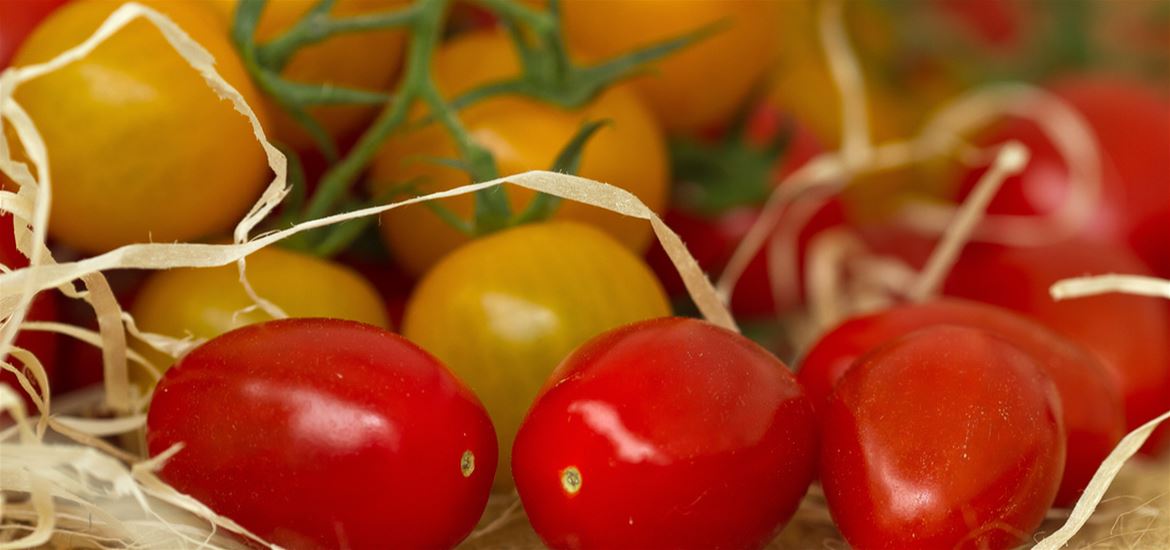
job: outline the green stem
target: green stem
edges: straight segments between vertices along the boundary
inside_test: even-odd
[[[283,34],[258,48],[258,58],[263,66],[276,72],[281,71],[295,53],[303,47],[320,42],[339,34],[370,31],[410,26],[421,11],[421,2],[402,9],[378,13],[338,18],[330,17],[328,12],[333,0],[323,0],[309,13]]]
[[[438,38],[441,24],[448,0],[420,0],[414,6],[418,11],[408,48],[405,79],[399,92],[373,123],[362,135],[348,154],[324,175],[317,190],[305,211],[304,219],[315,219],[331,213],[333,207],[345,194],[372,159],[388,136],[406,120],[411,103],[418,97],[420,89],[429,81],[431,60]]]

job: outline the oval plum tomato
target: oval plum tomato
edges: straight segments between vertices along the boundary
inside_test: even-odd
[[[1128,246],[1160,275],[1170,277],[1170,184],[1170,164],[1166,160],[1166,151],[1170,150],[1170,102],[1143,84],[1104,76],[1084,76],[1051,85],[1051,91],[1068,103],[1084,117],[1097,139],[1102,161],[1102,194],[1089,221],[1079,233],[1081,238],[1111,244]],[[988,208],[989,213],[1022,215],[1045,214],[1057,208],[1068,194],[1070,185],[1068,168],[1057,150],[1037,126],[1027,120],[1009,120],[980,140],[989,145],[1015,138],[1031,149],[1031,161],[1021,174],[1008,178]],[[963,195],[974,186],[985,169],[966,172],[961,178],[960,191]]]
[[[1056,494],[1066,456],[1058,395],[1032,357],[1003,340],[977,329],[944,326],[916,331],[867,354],[841,379],[822,414],[821,478],[830,512],[845,539],[854,547],[870,549],[961,548],[1002,549],[1017,547],[1040,525]]]
[[[729,120],[766,73],[778,50],[781,18],[779,3],[765,0],[671,1],[614,0],[605,2],[590,0],[568,0],[561,3],[562,23],[571,49],[578,54],[608,58],[686,34],[716,23],[725,24],[725,28],[653,64],[648,75],[634,81],[635,86],[658,116],[661,123],[673,133],[688,133]]]
[[[68,0],[0,0],[0,13],[4,13],[4,20],[0,34],[0,69],[7,67],[13,54],[23,40],[30,34],[37,24],[58,7]]]
[[[51,388],[57,377],[57,349],[60,339],[54,332],[25,330],[20,332],[13,344],[32,353],[41,363],[46,372]],[[0,217],[0,264],[7,270],[19,269],[28,266],[28,258],[23,255],[16,246],[14,231],[14,217],[8,213],[2,213]],[[58,310],[56,294],[52,292],[41,292],[35,296],[25,317],[25,321],[46,322],[56,321]],[[25,398],[26,405],[31,407],[33,402],[20,386],[15,375],[3,370],[0,374],[0,383],[6,383]],[[20,363],[14,360],[10,363],[16,366]]]
[[[556,370],[524,421],[516,440],[512,468],[522,502],[536,532],[552,548],[763,548],[793,515],[812,480],[817,450],[817,433],[810,405],[786,365],[745,337],[697,319],[666,318],[631,324],[598,336],[574,352]]]
[[[474,394],[436,359],[403,338],[382,329],[349,321],[324,319],[287,319],[252,325],[219,336],[187,354],[162,378],[149,407],[145,437],[152,457],[181,443],[184,447],[167,462],[159,474],[168,483],[275,544],[290,548],[452,548],[470,533],[485,508],[496,465],[496,443],[490,419]]]
[[[441,359],[480,396],[491,415],[501,442],[501,464],[507,464],[514,435],[534,397],[551,372],[574,348],[599,333],[631,322],[670,315],[669,305],[661,287],[645,264],[607,235],[586,225],[569,222],[551,222],[510,229],[469,243],[440,262],[418,285],[407,306],[402,334]],[[504,468],[497,477],[497,487],[509,488],[512,482]]]
[[[177,338],[189,335],[198,338],[211,338],[239,327],[269,320],[270,316],[261,309],[246,310],[254,305],[239,282],[237,266],[232,264],[224,267],[199,269],[185,268],[154,272],[143,285],[130,311],[140,329]],[[291,317],[313,317],[345,319],[388,329],[390,325],[383,301],[373,286],[352,269],[329,261],[269,246],[247,257],[248,280],[259,295],[275,304]],[[138,342],[135,346],[159,368],[166,368],[173,359]],[[150,386],[150,381],[137,377],[137,382],[146,389]]]
[[[1124,434],[1125,420],[1120,391],[1107,369],[1094,355],[1036,322],[994,306],[954,299],[941,299],[920,304],[899,306],[847,320],[822,337],[801,361],[797,376],[816,410],[823,410],[836,384],[856,362],[857,358],[905,333],[939,324],[952,324],[984,330],[1014,345],[1032,357],[1054,383],[1063,404],[1063,422],[1066,431],[1068,456],[1056,504],[1064,506],[1073,504],[1098,468]]]
[[[499,97],[478,103],[464,111],[464,123],[474,139],[494,155],[500,174],[512,174],[537,169],[550,169],[559,153],[585,122],[607,119],[612,122],[594,134],[584,149],[577,174],[619,186],[635,194],[651,209],[661,214],[667,201],[668,167],[664,137],[651,114],[627,85],[607,90],[581,109],[568,111],[527,98]],[[467,172],[427,161],[425,157],[458,157],[455,145],[445,130],[435,125],[389,140],[372,165],[371,179],[375,189],[383,190],[414,180],[419,194],[443,190],[471,182]],[[452,96],[486,83],[519,74],[520,68],[509,39],[500,31],[480,31],[459,36],[439,49],[434,67],[436,81],[446,95]],[[417,277],[469,238],[450,226],[425,205],[411,205],[383,214],[381,232],[395,259]],[[646,249],[653,236],[647,223],[577,202],[565,201],[553,216],[557,219],[569,219],[595,225],[638,253]],[[442,200],[444,206],[467,220],[474,211],[474,199],[467,195]],[[534,194],[521,188],[507,188],[513,211],[521,211]]]
[[[1049,295],[1049,286],[1061,279],[1089,274],[1124,273],[1142,275],[1151,274],[1142,262],[1126,250],[1113,246],[1082,241],[1070,241],[1042,247],[1012,248],[985,245],[968,247],[945,283],[945,293],[993,304],[1020,312],[1041,322],[1097,355],[1106,366],[1120,388],[1125,408],[1127,429],[1131,430],[1170,409],[1170,323],[1165,305],[1156,299],[1117,293],[1055,302]],[[1155,449],[1158,443],[1150,443],[1146,450]]]
[[[295,53],[281,72],[282,77],[292,81],[309,84],[327,84],[378,92],[390,90],[401,66],[404,36],[401,30],[385,30],[344,33],[306,47]],[[377,114],[377,106],[325,106],[312,108],[308,112],[336,139],[346,137],[364,128]],[[256,39],[261,42],[270,41],[289,29],[316,4],[316,0],[282,0],[266,4],[257,29]],[[313,147],[312,137],[274,102],[270,102],[268,111],[272,114],[273,133],[276,138],[299,150],[307,150]],[[335,17],[363,16],[400,9],[408,5],[407,0],[339,0],[328,13]],[[230,28],[238,0],[213,0],[213,4]]]
[[[148,21],[138,19],[116,34],[87,57],[22,85],[14,97],[28,112],[45,139],[51,164],[54,193],[49,231],[60,242],[93,254],[134,242],[188,240],[227,229],[243,215],[264,184],[268,170],[263,151],[253,137],[248,121],[215,94]],[[73,2],[57,10],[28,38],[13,60],[17,66],[43,62],[86,39],[122,1],[88,0]],[[171,17],[215,57],[217,70],[253,106],[261,100],[215,17],[205,6],[189,1],[152,1],[144,2]]]

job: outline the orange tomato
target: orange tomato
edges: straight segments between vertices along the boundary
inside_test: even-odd
[[[549,222],[512,228],[471,242],[445,258],[419,284],[407,306],[403,334],[436,356],[476,392],[492,417],[500,442],[501,460],[496,479],[496,488],[509,488],[512,484],[507,466],[515,434],[535,396],[559,362],[572,350],[597,334],[631,322],[670,315],[670,307],[662,287],[645,263],[604,233],[585,225],[571,222]]]
[[[47,145],[54,189],[49,234],[62,242],[85,252],[98,253],[135,242],[188,240],[228,229],[243,215],[265,183],[268,170],[263,151],[253,136],[248,121],[214,93],[150,23],[140,18],[119,32],[85,58],[21,85],[14,96],[36,123]],[[88,0],[65,4],[41,24],[18,51],[13,64],[20,66],[43,62],[86,39],[122,1]],[[259,96],[218,23],[204,8],[189,1],[151,1],[144,3],[167,14],[217,59],[217,71],[253,105],[259,105]]]
[[[304,48],[293,55],[281,73],[284,78],[298,83],[319,84],[323,83],[371,91],[390,91],[401,65],[404,35],[399,29],[341,34]],[[345,137],[363,129],[380,109],[376,106],[324,106],[307,110],[335,139]],[[280,0],[268,2],[260,20],[256,37],[261,42],[273,39],[292,27],[318,0]],[[275,138],[299,150],[307,150],[314,146],[308,133],[273,101],[268,100],[272,121],[272,131]],[[335,17],[359,16],[401,9],[410,4],[407,0],[338,0],[329,13]],[[212,0],[212,4],[230,27],[238,0]]]
[[[494,155],[501,175],[551,167],[559,152],[586,121],[607,119],[612,122],[592,136],[584,150],[578,173],[583,176],[613,184],[631,191],[656,212],[662,212],[667,200],[669,168],[664,138],[652,115],[628,87],[618,86],[608,90],[580,109],[571,111],[526,98],[501,96],[475,104],[463,112],[463,121],[474,139]],[[467,172],[423,160],[419,157],[457,157],[456,146],[444,128],[434,125],[392,138],[379,153],[371,168],[372,187],[377,191],[409,181],[417,182],[418,194],[448,189],[470,182]],[[516,75],[521,71],[508,37],[497,30],[464,34],[439,49],[433,70],[438,86],[449,98],[479,85]],[[393,210],[383,215],[381,229],[385,241],[400,264],[417,276],[421,274],[469,238],[451,227],[423,204]],[[563,202],[554,218],[581,221],[604,230],[632,250],[641,252],[648,246],[652,232],[646,223],[580,203]],[[474,197],[463,196],[442,200],[444,206],[467,220],[474,211]],[[534,194],[524,189],[509,188],[507,192],[514,211],[522,211]]]
[[[254,304],[239,284],[236,264],[221,267],[200,269],[188,268],[156,272],[144,283],[131,311],[140,330],[179,338],[189,335],[199,338],[211,338],[242,326],[270,320],[271,316],[259,309],[242,311]],[[329,261],[269,246],[247,257],[247,278],[259,295],[275,304],[291,317],[315,317],[353,320],[385,328],[391,327],[383,301],[372,285],[353,270]],[[138,347],[159,369],[168,366],[173,360],[141,343]],[[139,383],[145,387],[151,384],[140,378]]]
[[[729,120],[772,64],[779,45],[781,2],[770,0],[680,0],[658,1],[636,0],[565,0],[562,4],[564,30],[575,52],[608,58],[688,33],[717,22],[724,22],[728,27],[654,64],[649,75],[637,79],[634,84],[666,128],[675,133],[686,133]]]

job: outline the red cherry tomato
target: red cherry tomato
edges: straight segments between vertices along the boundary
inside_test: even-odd
[[[1049,294],[1049,286],[1061,279],[1089,274],[1124,273],[1149,275],[1148,269],[1127,250],[1109,245],[1080,241],[1070,241],[1061,244],[1031,248],[1007,248],[995,246],[972,246],[963,254],[945,285],[945,293],[994,304],[1017,311],[1036,319],[1097,355],[1108,369],[1121,391],[1125,408],[1127,429],[1134,429],[1170,408],[1170,322],[1166,306],[1157,299],[1117,293],[1055,302]],[[1146,450],[1158,449],[1160,439],[1156,437]]]
[[[57,347],[59,338],[55,333],[44,331],[23,330],[17,337],[13,344],[34,354],[44,367],[51,388],[57,377]],[[14,217],[10,214],[5,213],[0,216],[0,263],[10,269],[22,268],[28,266],[28,260],[16,247],[14,232]],[[58,308],[56,294],[49,292],[42,292],[35,296],[25,317],[25,321],[47,322],[56,321]],[[25,398],[27,406],[32,407],[33,401],[20,386],[15,375],[3,370],[0,374],[0,383],[6,383]],[[19,361],[13,360],[12,364],[18,367]]]
[[[914,332],[863,357],[841,380],[824,410],[821,478],[831,515],[846,540],[855,548],[899,550],[949,548],[1007,549],[1021,544],[1040,524],[1056,494],[1064,464],[1065,447],[1060,418],[1060,403],[1052,384],[1031,357],[1005,341],[977,329],[942,326]]]
[[[816,434],[810,405],[786,366],[745,337],[696,319],[666,318],[631,324],[596,337],[579,348],[558,367],[521,426],[513,451],[513,473],[520,496],[534,528],[546,543],[555,548],[758,548],[766,544],[793,514],[812,479],[816,449]]]
[[[816,409],[823,410],[835,385],[855,363],[858,357],[908,332],[944,323],[977,328],[988,331],[1018,347],[1036,360],[1055,384],[1063,404],[1063,422],[1066,429],[1068,457],[1056,503],[1063,506],[1074,503],[1102,462],[1124,434],[1125,421],[1120,391],[1104,365],[1087,351],[1037,323],[1003,309],[978,303],[952,299],[941,299],[921,304],[901,306],[847,320],[820,339],[802,360],[797,376]]]
[[[0,69],[8,66],[12,56],[23,40],[30,34],[37,24],[58,7],[69,0],[0,0],[0,11],[3,15],[3,21],[0,25]]]
[[[1142,84],[1100,77],[1084,77],[1055,84],[1051,90],[1082,114],[1096,136],[1102,157],[1102,195],[1091,218],[1080,233],[1082,238],[1108,244],[1129,246],[1161,276],[1170,276],[1170,183],[1170,163],[1166,159],[1170,146],[1170,102]],[[997,129],[984,144],[991,145],[1009,139],[1019,140],[1031,149],[1031,160],[1022,174],[1008,178],[988,209],[989,213],[1025,215],[1046,213],[1056,208],[1067,196],[1070,184],[1067,166],[1051,142],[1030,122],[1014,120]],[[965,192],[972,188],[984,171],[980,169],[966,173],[960,187]]]
[[[695,208],[677,204],[665,213],[664,220],[681,238],[704,271],[714,277],[719,275],[758,218],[765,195],[760,201],[699,214]],[[824,150],[808,128],[769,105],[763,104],[752,113],[741,137],[728,138],[734,143],[732,151],[712,152],[732,161],[754,149],[763,149],[787,127],[791,133],[784,149],[778,158],[770,159],[766,177],[768,181],[760,183],[769,189]],[[759,317],[785,311],[800,304],[803,296],[803,276],[797,275],[795,287],[787,288],[782,296],[775,295],[768,267],[768,249],[766,245],[754,257],[738,280],[731,297],[731,309],[739,317]],[[798,273],[803,273],[803,261],[808,243],[814,235],[823,230],[844,223],[844,208],[838,200],[832,200],[814,212],[798,233],[797,242]],[[646,258],[671,296],[685,295],[685,287],[665,251],[656,243],[648,252]],[[729,192],[721,186],[744,185],[743,178],[735,175],[736,167],[725,166],[710,169],[712,178],[727,178],[716,181],[699,181],[700,186],[711,188],[713,193]]]
[[[349,321],[321,319],[289,319],[246,326],[213,339],[184,356],[159,382],[147,416],[147,442],[152,457],[181,442],[185,447],[162,468],[163,479],[271,542],[290,548],[338,547],[359,548],[451,548],[469,534],[485,508],[496,466],[496,438],[486,411],[473,394],[433,357],[399,336],[378,328]]]

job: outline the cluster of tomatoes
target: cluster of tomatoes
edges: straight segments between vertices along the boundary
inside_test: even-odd
[[[139,331],[205,342],[176,359],[140,341],[132,346],[164,374],[131,369],[131,381],[149,400],[145,442],[150,456],[170,453],[162,478],[267,541],[286,547],[454,548],[473,531],[492,492],[517,491],[531,524],[547,545],[558,548],[758,548],[768,544],[793,516],[813,482],[821,483],[832,518],[847,541],[858,548],[1010,548],[1027,541],[1052,506],[1071,506],[1122,435],[1170,409],[1170,307],[1154,299],[1116,294],[1056,303],[1047,294],[1052,282],[1090,272],[1170,276],[1170,98],[1144,81],[1085,71],[1041,83],[1087,122],[1101,160],[1101,190],[1083,224],[1064,240],[1025,248],[982,242],[967,246],[937,297],[851,316],[807,343],[773,330],[804,314],[808,263],[818,235],[847,229],[872,249],[920,267],[936,243],[898,224],[890,213],[917,199],[961,201],[983,174],[983,168],[938,165],[867,175],[840,195],[813,205],[792,237],[797,262],[779,275],[768,246],[751,259],[727,301],[739,322],[766,327],[756,342],[723,327],[671,314],[689,309],[683,285],[647,223],[579,203],[561,203],[550,218],[479,235],[460,225],[481,206],[470,194],[396,208],[335,258],[306,247],[264,248],[246,258],[251,287],[290,317],[276,321],[243,290],[235,266],[110,275]],[[559,5],[565,43],[576,60],[606,59],[714,24],[712,33],[571,110],[519,95],[494,96],[461,109],[462,127],[506,175],[549,167],[585,122],[606,120],[584,147],[575,172],[629,190],[676,230],[707,274],[721,274],[774,191],[796,170],[843,141],[835,81],[818,43],[819,2],[732,1],[676,2],[566,0]],[[49,236],[57,259],[94,256],[135,242],[223,241],[269,180],[266,157],[244,118],[219,99],[149,23],[138,19],[81,60],[22,84],[14,96],[45,139],[53,183]],[[303,160],[307,192],[336,163],[257,81],[231,36],[236,0],[139,0],[169,17],[216,58],[216,70],[254,107],[269,137]],[[889,45],[892,24],[865,31],[850,19],[864,61],[871,140],[905,138],[923,120],[922,108],[968,83],[953,69]],[[516,74],[524,61],[503,11],[543,8],[545,2],[454,2],[429,74],[448,99]],[[458,159],[461,143],[435,123],[396,130],[376,151],[352,200],[420,195],[471,183]],[[280,68],[287,80],[392,92],[407,54],[407,31],[382,28],[331,37],[296,51]],[[1003,117],[971,140],[989,150],[1011,139],[1028,146],[1032,161],[991,201],[988,214],[1043,219],[1079,191],[1070,160],[1034,122]],[[45,62],[87,38],[122,0],[1,0],[0,65]],[[932,7],[940,21],[960,22],[991,53],[1023,50],[1020,27],[1041,16],[1009,2],[939,2]],[[46,332],[27,331],[15,342],[41,359],[56,394],[94,382],[102,371],[98,354]],[[307,111],[337,143],[356,148],[379,111],[377,105],[316,105]],[[318,3],[310,0],[271,0],[256,28],[257,41],[278,40]],[[332,18],[358,18],[410,6],[403,0],[325,2]],[[41,293],[26,318],[92,324],[54,294]],[[0,227],[0,262],[9,270],[28,266],[13,237],[18,219],[6,213]],[[536,199],[533,193],[509,187],[505,201],[517,212]],[[871,3],[856,3],[856,18],[895,17]],[[1144,451],[1157,457],[1166,439],[1155,435]]]

